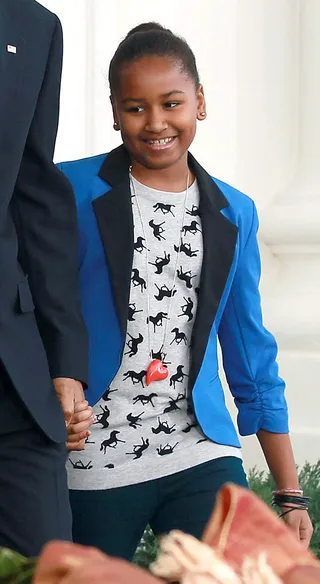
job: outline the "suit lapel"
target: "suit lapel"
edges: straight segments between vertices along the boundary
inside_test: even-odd
[[[198,375],[207,345],[209,336],[227,280],[233,260],[237,240],[238,228],[225,217],[220,211],[230,204],[211,177],[197,162],[189,153],[189,166],[197,179],[200,193],[200,215],[202,223],[204,254],[200,281],[199,302],[192,335],[192,353],[188,387],[192,388]],[[99,177],[112,188],[94,200],[93,205],[110,272],[113,293],[122,333],[126,333],[133,257],[134,231],[129,176],[128,172],[130,163],[129,155],[124,147],[120,146],[108,155],[100,168]]]
[[[200,216],[202,224],[203,240],[203,261],[201,275],[198,307],[192,335],[192,342],[191,361],[189,377],[189,388],[193,387],[200,369],[207,345],[209,336],[227,280],[233,260],[237,240],[238,228],[225,217],[220,211],[229,205],[229,203],[211,177],[197,162],[193,157],[189,154],[189,165],[196,177],[200,193]]]
[[[112,290],[120,324],[122,335],[126,333],[133,256],[134,234],[129,175],[129,158],[124,148],[119,147],[108,155],[101,167],[98,176],[113,188],[96,199],[92,202],[95,213],[110,272]]]

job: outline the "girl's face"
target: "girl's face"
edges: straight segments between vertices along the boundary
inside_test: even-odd
[[[193,80],[182,70],[179,64],[168,58],[153,56],[148,57],[123,65],[118,75],[118,85],[112,100],[114,119],[121,131],[123,141],[131,155],[132,160],[149,169],[165,169],[177,163],[187,156],[187,151],[195,136],[197,119],[202,119],[201,112],[205,112],[205,104],[202,86],[196,88]]]

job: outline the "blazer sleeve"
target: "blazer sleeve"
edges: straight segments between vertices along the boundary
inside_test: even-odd
[[[14,193],[15,220],[19,241],[19,256],[23,267],[27,275],[33,298],[37,322],[47,355],[51,377],[67,377],[80,380],[86,384],[88,376],[88,345],[87,332],[81,315],[78,276],[78,233],[76,207],[72,187],[68,180],[53,162],[53,156],[58,124],[60,88],[62,60],[62,31],[60,21],[56,18],[44,77],[35,112],[29,131]]]
[[[288,419],[287,406],[284,394],[285,386],[284,381],[278,376],[277,353],[277,344],[271,333],[264,327],[263,323],[259,285],[261,272],[260,257],[257,240],[258,218],[255,206],[252,201],[252,219],[250,231],[239,257],[238,264],[226,306],[221,319],[219,330],[219,338],[222,350],[223,362],[227,380],[238,410],[238,424],[240,435],[256,434],[260,429],[277,433],[288,433]]]

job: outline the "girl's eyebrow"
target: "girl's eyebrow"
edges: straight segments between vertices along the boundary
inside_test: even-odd
[[[129,102],[138,102],[140,103],[146,101],[145,98],[140,97],[142,98],[129,97],[131,98],[126,98],[121,101],[122,104],[125,104]],[[186,93],[180,90],[173,90],[169,92],[161,95],[160,97],[163,98],[168,98],[173,95],[176,94],[184,95]]]
[[[162,94],[161,98],[162,97],[167,98],[174,94],[183,94],[183,95],[186,93],[180,90],[173,90],[165,94]]]

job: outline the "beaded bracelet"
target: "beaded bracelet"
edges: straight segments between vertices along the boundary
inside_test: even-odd
[[[279,489],[274,491],[273,491],[272,495],[293,494],[302,495],[303,495],[303,490],[299,489]]]
[[[308,511],[308,504],[310,500],[310,497],[306,497],[301,495],[285,494],[274,493],[272,500],[272,506],[276,506],[282,509],[287,509],[280,514],[279,517],[282,518],[289,513],[297,510],[304,511]]]
[[[310,499],[309,497],[294,495],[274,495],[272,501],[276,504],[280,503],[280,507],[283,504],[288,504],[292,506],[304,506],[308,504]]]

